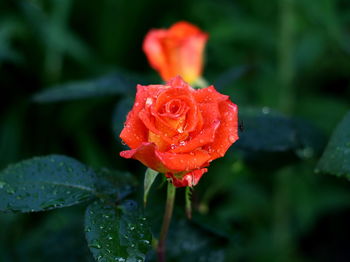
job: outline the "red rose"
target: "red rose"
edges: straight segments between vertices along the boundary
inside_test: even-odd
[[[146,36],[143,45],[143,49],[152,67],[159,72],[163,80],[167,81],[176,76],[179,75],[187,82],[191,84],[195,82],[199,76],[201,76],[203,64],[203,54],[208,35],[200,30],[199,28],[186,22],[178,22],[172,26],[167,30],[163,29],[155,30],[151,30]]]
[[[203,173],[207,171],[206,167],[213,160],[223,156],[228,149],[238,138],[238,107],[230,101],[228,96],[218,93],[213,86],[197,90],[191,87],[179,77],[175,77],[164,85],[137,86],[136,100],[132,109],[129,113],[123,130],[120,135],[121,139],[132,149],[119,153],[123,158],[135,158],[152,169],[165,174],[170,179],[176,187],[193,186],[197,184]]]

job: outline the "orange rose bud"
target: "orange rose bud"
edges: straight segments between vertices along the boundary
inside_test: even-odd
[[[178,76],[170,80],[164,85],[137,86],[137,92],[134,106],[129,113],[120,137],[131,149],[120,153],[121,157],[137,159],[145,165],[165,175],[176,187],[193,186],[197,184],[203,173],[207,172],[206,168],[212,160],[224,156],[229,147],[238,139],[238,110],[236,105],[231,102],[228,96],[218,93],[213,86],[197,90],[192,88]]]
[[[187,82],[193,84],[202,73],[203,63],[203,54],[208,35],[200,30],[199,28],[187,22],[179,22],[171,26],[168,30],[162,29],[155,29],[150,31],[146,36],[143,45],[143,49],[152,67],[158,71],[164,81],[167,81],[176,76],[179,75]]]

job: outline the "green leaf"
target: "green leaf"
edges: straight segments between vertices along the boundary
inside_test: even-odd
[[[338,125],[333,133],[329,142],[316,168],[316,172],[328,173],[339,176],[344,176],[350,179],[350,110],[342,121]]]
[[[11,43],[13,39],[24,34],[24,25],[18,20],[10,16],[2,16],[0,23],[0,65],[4,61],[8,61],[18,63],[23,61],[23,57],[18,51]]]
[[[96,176],[96,180],[95,185],[96,190],[99,194],[108,195],[114,198],[114,200],[120,200],[132,193],[134,189],[137,185],[137,180],[131,174],[126,172],[122,172],[105,168],[101,168],[99,169],[95,169]]]
[[[159,172],[156,171],[149,168],[148,167],[145,173],[144,184],[144,195],[143,202],[144,200],[144,205],[146,205],[147,201],[148,194],[150,189],[156,178],[159,173]]]
[[[261,109],[241,109],[239,120],[243,121],[244,131],[240,133],[240,138],[237,142],[237,146],[254,151],[285,151],[295,147],[296,141],[295,133],[290,122],[287,118],[267,108]]]
[[[211,262],[225,262],[225,249],[227,246],[227,240],[214,234],[203,227],[184,219],[179,220],[173,219],[171,227],[169,231],[167,250],[167,255],[170,261],[193,262],[198,262],[202,261]],[[227,262],[232,260],[226,260]]]
[[[319,130],[309,123],[303,120],[290,118],[268,108],[257,109],[253,108],[244,108],[240,110],[239,119],[243,125],[243,132],[240,132],[239,137],[240,137],[236,144],[237,146],[244,150],[255,151],[277,152],[290,151],[292,150],[296,152],[299,157],[306,158],[312,157],[320,153],[324,145],[324,139],[322,134]]]
[[[151,248],[152,235],[146,222],[146,218],[139,214],[136,202],[132,201],[125,201],[122,206],[117,207],[106,205],[100,201],[96,201],[87,208],[85,216],[85,229],[87,242],[94,257],[97,261],[115,262],[116,261],[123,262],[130,261],[141,262],[145,260],[146,254]]]
[[[56,210],[48,213],[44,216],[40,216],[40,223],[36,223],[28,227],[20,223],[16,223],[16,228],[20,228],[21,233],[18,237],[19,241],[13,246],[17,246],[15,253],[16,258],[12,257],[12,261],[17,259],[20,261],[29,261],[72,262],[80,261],[89,262],[95,261],[87,247],[84,235],[84,226],[82,222],[82,206],[77,206],[75,207]],[[9,233],[8,238],[13,234],[13,230]],[[6,248],[12,248],[9,244]],[[41,257],[37,257],[39,253]],[[26,216],[27,218],[31,216]]]
[[[134,82],[127,80],[119,74],[114,74],[108,75],[100,78],[83,81],[78,81],[54,86],[38,93],[33,96],[33,101],[40,103],[46,103],[63,101],[95,97],[115,95],[125,94],[134,90],[135,86]]]
[[[48,210],[77,204],[91,199],[96,193],[94,186],[95,176],[93,171],[78,161],[69,157],[60,155],[48,155],[50,156],[37,157],[14,164],[9,166],[0,173],[0,211],[13,211],[28,212]]]

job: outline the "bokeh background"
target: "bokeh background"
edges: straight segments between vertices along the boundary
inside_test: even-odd
[[[193,193],[194,217],[191,222],[187,221],[183,210],[184,190],[178,190],[178,200],[169,240],[169,261],[350,261],[349,237],[350,201],[350,184],[344,179],[314,172],[318,160],[333,130],[350,107],[350,0],[273,0],[269,1],[249,0],[180,0],[174,1],[146,0],[1,0],[0,5],[0,85],[1,89],[0,142],[0,169],[5,168],[8,164],[35,156],[56,153],[68,155],[94,167],[107,167],[134,173],[140,185],[133,196],[140,200],[144,167],[135,161],[122,160],[117,154],[124,148],[117,137],[135,93],[135,83],[148,84],[162,82],[155,71],[151,69],[141,49],[143,38],[149,29],[167,27],[178,20],[185,20],[197,25],[210,35],[206,51],[205,78],[233,100],[240,108],[240,120],[243,124],[242,139],[221,159],[214,162]],[[25,261],[93,261],[84,240],[83,221],[84,205],[43,213],[19,214],[0,214],[0,261],[8,262]],[[155,236],[157,235],[165,198],[165,190],[160,179],[151,190],[149,204],[145,211],[152,218]],[[56,86],[66,88],[65,92],[37,94]],[[148,261],[155,261],[151,251]],[[71,89],[81,91],[70,95]]]

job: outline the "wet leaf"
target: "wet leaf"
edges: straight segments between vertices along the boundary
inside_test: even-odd
[[[154,181],[159,173],[156,171],[149,168],[148,167],[145,173],[144,184],[144,196],[143,201],[144,199],[144,205],[146,205],[147,201],[148,194],[151,187]]]
[[[84,236],[84,226],[82,223],[83,211],[81,206],[62,209],[47,213],[46,216],[41,219],[39,224],[33,224],[30,228],[26,228],[27,231],[23,232],[19,238],[20,239],[18,245],[15,245],[15,250],[16,258],[20,261],[28,261],[73,262],[82,261],[87,262],[91,262],[95,261],[92,256],[86,244]],[[38,216],[37,214],[30,216]]]
[[[236,144],[239,147],[244,150],[274,152],[295,151],[298,156],[302,158],[310,158],[320,153],[324,145],[324,138],[321,132],[315,127],[309,123],[303,120],[291,118],[283,115],[268,108],[257,109],[255,108],[242,108],[240,112],[239,120],[243,126],[239,136],[240,137]]]
[[[40,103],[46,103],[63,101],[79,99],[95,97],[103,96],[116,95],[124,94],[129,92],[134,89],[135,85],[133,81],[128,80],[119,74],[113,74],[94,79],[83,81],[78,81],[54,86],[38,93],[33,96],[33,101]]]
[[[268,108],[263,108],[261,109],[243,109],[240,113],[239,120],[243,122],[244,127],[244,131],[240,133],[240,137],[237,143],[238,147],[255,151],[285,151],[295,147],[297,141],[296,138],[296,134],[293,129],[290,121],[285,117],[280,114],[273,112]]]
[[[74,205],[91,199],[96,193],[94,186],[95,180],[94,172],[86,166],[78,161],[69,157],[60,155],[48,155],[50,156],[37,157],[8,166],[7,168],[0,172],[0,211],[11,211],[28,212],[48,210],[56,208]]]
[[[316,169],[317,173],[318,172],[328,173],[339,176],[344,176],[350,179],[350,112],[348,112],[344,119],[339,123],[331,137],[331,138],[320,160]]]
[[[134,191],[134,189],[137,185],[137,180],[130,173],[124,172],[119,171],[106,168],[94,169],[96,174],[95,189],[99,194],[108,195],[114,198],[114,200],[119,200],[124,198]]]
[[[132,201],[125,201],[122,205],[117,207],[107,205],[100,201],[96,201],[87,208],[85,216],[85,229],[87,242],[93,255],[97,261],[106,261],[104,262],[114,261],[125,262],[130,261],[141,262],[145,260],[146,254],[151,248],[152,237],[145,217],[142,216],[139,212],[136,202]]]
[[[173,260],[171,261],[194,262],[221,262],[225,261],[225,248],[227,245],[227,240],[219,237],[201,228],[194,224],[183,219],[176,221],[174,220],[170,229],[167,247],[167,256]]]

